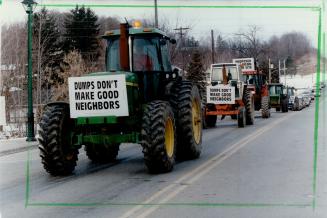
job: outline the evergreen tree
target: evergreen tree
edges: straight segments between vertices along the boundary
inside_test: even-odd
[[[98,38],[99,30],[99,24],[97,24],[98,18],[93,11],[89,8],[85,8],[84,6],[80,7],[77,5],[75,9],[71,10],[69,14],[67,15],[64,23],[65,29],[64,49],[66,54],[67,54],[71,51],[75,50],[81,53],[82,56],[85,61],[96,61],[99,56],[99,51],[100,47]]]
[[[193,52],[190,64],[188,65],[187,72],[187,78],[194,83],[198,87],[203,101],[206,101],[206,97],[205,99],[206,93],[206,79],[204,67],[202,61],[203,61],[200,53],[197,49]]]

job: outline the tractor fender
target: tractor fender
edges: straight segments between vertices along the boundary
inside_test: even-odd
[[[265,83],[263,86],[262,84],[261,91],[261,96],[269,96],[268,87]]]

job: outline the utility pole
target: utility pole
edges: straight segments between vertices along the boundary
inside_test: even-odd
[[[157,0],[154,0],[155,12],[155,28],[158,28],[158,11],[157,4]]]
[[[280,71],[281,65],[280,60],[278,60],[279,68],[278,67],[279,78],[279,82],[282,82],[280,81],[281,73],[281,69]]]
[[[285,79],[284,77],[285,83],[285,87],[286,85],[286,68],[285,64],[286,60],[284,58],[284,62],[283,60],[284,64],[284,69],[283,67],[284,75]]]
[[[183,50],[184,44],[183,35],[185,35],[185,32],[182,32],[187,30],[191,28],[183,27],[178,27],[180,28],[176,28],[173,30],[178,31],[177,35],[178,33],[180,37],[180,41],[179,46],[181,50],[182,56],[182,69],[184,72],[184,56],[183,52],[184,54]]]
[[[271,61],[269,57],[268,63],[269,67],[268,65],[269,69],[268,67],[269,72],[269,76],[268,74],[269,77],[269,81],[268,79],[269,83],[271,83]]]
[[[211,52],[212,60],[212,64],[214,64],[215,60],[215,53],[214,38],[214,33],[212,29],[211,31]]]

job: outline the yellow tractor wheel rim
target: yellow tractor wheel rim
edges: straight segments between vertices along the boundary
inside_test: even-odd
[[[171,157],[173,156],[174,150],[174,132],[173,123],[171,118],[168,118],[165,125],[165,148],[168,156]]]
[[[199,102],[195,99],[193,99],[192,102],[192,118],[193,134],[195,141],[198,145],[200,143],[201,135],[201,115]]]

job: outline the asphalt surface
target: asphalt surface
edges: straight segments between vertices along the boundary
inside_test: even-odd
[[[80,150],[79,160],[74,174],[67,177],[53,177],[47,174],[40,163],[39,151],[32,146],[28,151],[18,150],[3,154],[0,158],[0,206],[1,218],[14,217],[154,217],[285,217],[327,217],[327,188],[326,113],[326,94],[320,98],[318,140],[316,150],[314,144],[314,129],[315,101],[311,106],[300,111],[287,113],[273,112],[271,119],[262,119],[257,112],[255,125],[244,128],[237,128],[236,122],[228,118],[222,121],[218,120],[216,127],[204,131],[203,140],[203,152],[199,159],[177,163],[172,173],[156,175],[148,174],[144,165],[140,145],[122,144],[117,163],[102,165],[92,164],[87,158],[84,151]]]

